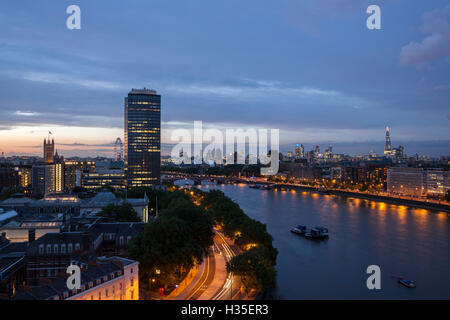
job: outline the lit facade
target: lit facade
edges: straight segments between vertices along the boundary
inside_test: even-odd
[[[95,172],[95,161],[73,161],[69,160],[64,162],[64,188],[67,190],[72,190],[76,187],[81,185],[81,179],[82,173],[89,172]]]
[[[25,188],[31,186],[32,184],[32,172],[31,168],[20,168],[18,172],[20,182],[20,186]]]
[[[88,280],[84,283],[82,283],[81,288],[76,294],[66,297],[65,300],[139,300],[139,283],[138,279],[139,269],[139,263],[136,261],[119,257],[110,257],[112,258],[99,259],[98,266],[101,270],[104,263],[114,261],[117,265],[121,266],[121,270],[116,270],[96,279]],[[87,271],[81,273],[88,273],[88,269]]]
[[[156,93],[156,91],[145,89],[139,90],[133,89],[125,100],[125,120],[124,129],[125,145],[124,149],[125,153],[125,172],[126,182],[128,187],[150,186],[160,183],[160,172],[161,158],[160,154],[161,128],[161,96]]]
[[[433,197],[443,197],[450,188],[448,184],[448,172],[441,169],[426,169],[425,180],[427,195]]]
[[[387,191],[390,193],[400,195],[420,197],[424,196],[426,192],[425,178],[424,170],[421,168],[414,168],[394,167],[388,169],[387,174]]]
[[[117,190],[125,188],[125,178],[123,170],[116,170],[110,169],[112,170],[100,170],[97,172],[84,173],[82,176],[82,181],[81,186],[87,189],[99,189],[106,186],[109,186]]]

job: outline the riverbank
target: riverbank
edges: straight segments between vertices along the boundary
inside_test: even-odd
[[[450,205],[439,203],[422,201],[418,200],[399,198],[387,196],[362,193],[356,192],[337,190],[329,189],[324,191],[316,187],[306,186],[293,185],[289,184],[283,184],[277,183],[276,186],[299,190],[303,190],[317,192],[325,194],[332,194],[341,196],[346,197],[352,197],[382,202],[399,205],[404,205],[412,207],[430,210],[435,210],[442,211],[450,213]]]

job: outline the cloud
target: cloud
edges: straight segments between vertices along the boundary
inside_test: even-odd
[[[443,57],[450,55],[450,4],[444,8],[434,10],[424,14],[421,29],[422,33],[429,34],[420,42],[411,42],[401,48],[400,61],[402,65],[419,64],[434,60]]]
[[[187,95],[212,95],[224,97],[232,97],[237,98],[241,97],[250,98],[260,98],[267,95],[304,97],[311,96],[341,96],[340,92],[333,90],[328,90],[307,86],[295,87],[289,86],[278,81],[269,81],[261,80],[243,79],[240,83],[233,85],[213,85],[191,84],[170,86],[166,88],[167,91]]]
[[[30,117],[40,115],[39,113],[30,111],[22,111],[18,110],[14,112],[14,115]]]
[[[103,81],[93,80],[82,78],[76,78],[69,74],[48,73],[36,72],[29,72],[22,75],[21,78],[31,81],[55,84],[74,85],[80,86],[92,89],[105,89],[112,90],[122,88],[119,84],[107,81]]]

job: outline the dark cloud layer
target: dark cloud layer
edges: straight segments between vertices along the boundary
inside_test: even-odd
[[[344,0],[302,1],[200,1],[180,2],[176,6],[168,2],[131,0],[126,3],[105,1],[77,1],[82,10],[82,31],[68,31],[65,27],[65,9],[72,1],[47,2],[26,0],[18,2],[1,2],[0,8],[0,133],[17,126],[54,125],[85,127],[122,128],[123,124],[123,99],[132,87],[156,88],[163,96],[163,122],[189,122],[199,120],[210,123],[277,128],[291,133],[289,142],[304,140],[305,132],[340,132],[338,143],[368,139],[376,141],[382,136],[384,125],[389,124],[403,141],[445,140],[450,136],[448,112],[450,64],[447,55],[450,7],[443,0],[433,2],[381,1],[383,28],[379,31],[369,31],[365,28],[366,8],[370,1]],[[417,68],[410,65],[428,63],[426,67]]]

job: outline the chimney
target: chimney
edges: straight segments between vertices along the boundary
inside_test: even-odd
[[[31,243],[34,241],[35,241],[36,237],[36,229],[34,228],[28,230],[28,242]]]

